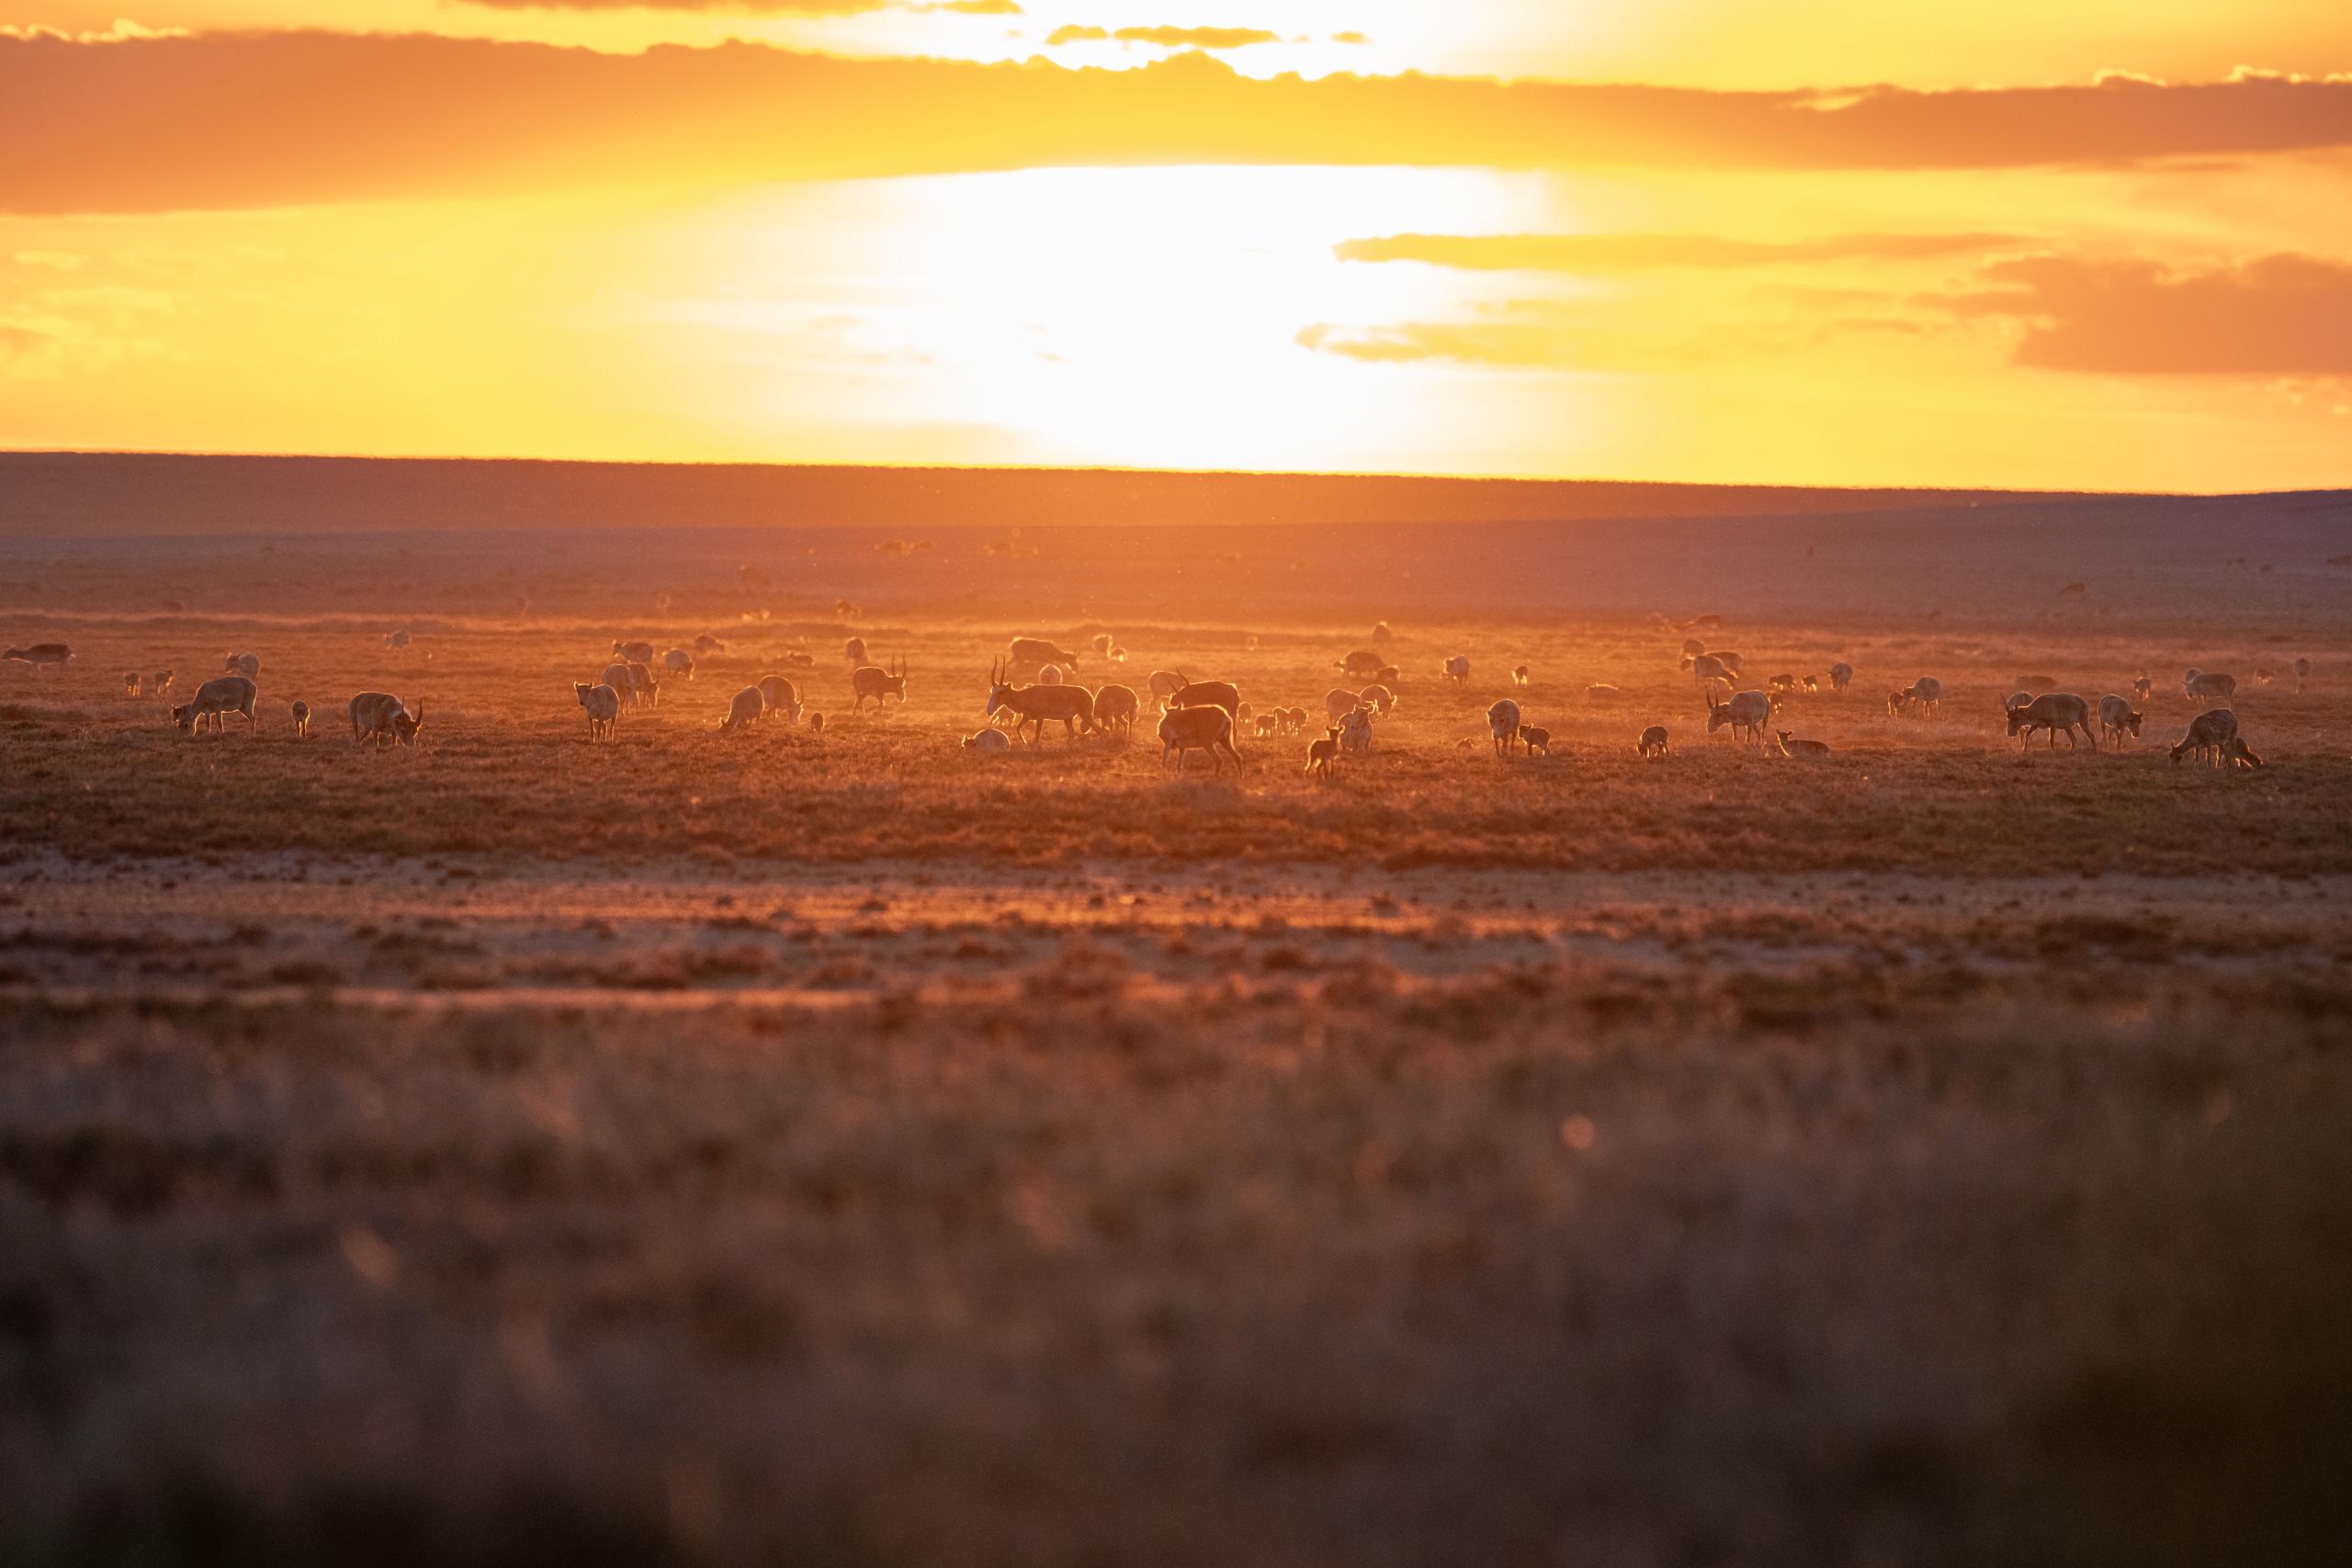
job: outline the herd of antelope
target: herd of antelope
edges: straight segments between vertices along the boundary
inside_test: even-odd
[[[1335,666],[1348,682],[1327,692],[1319,724],[1305,705],[1254,708],[1231,681],[1197,679],[1179,669],[1152,671],[1145,687],[1158,712],[1162,766],[1183,771],[1193,751],[1205,753],[1215,773],[1243,766],[1240,739],[1270,740],[1319,729],[1307,745],[1306,773],[1331,779],[1345,761],[1371,753],[1375,724],[1399,708],[1403,672],[1388,653],[1395,636],[1385,622]],[[1148,696],[1114,681],[1090,689],[1078,679],[1082,656],[1049,638],[1018,636],[990,665],[980,711],[985,728],[960,739],[961,749],[988,754],[1041,743],[1047,724],[1059,724],[1069,742],[1084,736],[1131,739]],[[1832,748],[1772,722],[1796,697],[1847,694],[1856,672],[1843,660],[1818,673],[1781,673],[1742,690],[1743,655],[1688,636],[1679,660],[1703,695],[1707,734],[1728,729],[1736,739],[1783,758],[1827,760]],[[2045,675],[2022,675],[2002,706],[2008,734],[2026,747],[2041,733],[2052,749],[2064,732],[2071,749],[2116,750],[2140,738],[2155,687],[2144,671],[2132,684],[2132,698],[2110,693],[2094,704]],[[615,639],[597,679],[572,683],[593,743],[612,740],[625,711],[659,706],[664,687],[686,684],[726,644],[707,634],[660,651],[650,640]],[[718,730],[735,735],[771,722],[822,732],[826,718],[805,703],[815,656],[795,648],[776,660],[800,675],[770,672],[735,692]],[[232,714],[256,728],[260,657],[248,651],[227,656],[222,671],[167,711],[183,733],[222,732]],[[2228,705],[2199,711],[2168,755],[2234,769],[2263,767]],[[362,692],[345,705],[355,743],[413,745],[424,710],[383,692]],[[903,656],[876,664],[861,637],[844,642],[853,712],[907,699],[909,673]],[[1520,697],[1504,696],[1487,709],[1487,738],[1497,757],[1549,754],[1550,730],[1527,722]],[[1932,721],[1942,709],[1943,682],[1924,674],[1886,695],[1888,717]],[[70,645],[52,642],[9,648],[0,660],[58,675],[74,660]],[[2239,689],[2233,674],[2189,668],[2181,679],[2184,700],[2229,702]],[[123,674],[127,696],[168,698],[176,678],[170,669]],[[1643,728],[1634,748],[1645,760],[1665,759],[1671,738],[1664,724]],[[1471,659],[1455,653],[1440,661],[1435,673],[1458,687],[1471,682]],[[1106,632],[1092,638],[1092,656],[1114,666],[1127,657]],[[288,706],[297,738],[311,735],[312,707],[299,699]],[[1533,671],[1521,662],[1508,671],[1512,691],[1526,694]],[[1623,694],[1612,685],[1586,686],[1588,702],[1607,703]],[[409,649],[413,636],[403,628],[384,635],[388,650]],[[2311,674],[2308,659],[2291,665],[2299,694]],[[2278,673],[2264,668],[2255,680],[2267,686]],[[1721,623],[1706,616],[1685,629]]]

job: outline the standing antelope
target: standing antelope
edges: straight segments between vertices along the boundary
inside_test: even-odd
[[[1655,760],[1667,757],[1668,750],[1668,733],[1666,727],[1654,725],[1644,729],[1637,742],[1637,754],[1645,759]]]
[[[902,656],[889,671],[870,664],[853,671],[854,713],[860,710],[865,700],[875,700],[879,712],[886,697],[895,696],[904,705],[907,675]]]
[[[1708,734],[1728,725],[1744,742],[1762,743],[1763,726],[1771,716],[1770,699],[1765,692],[1751,689],[1735,694],[1727,702],[1719,702],[1710,694],[1708,701]]]
[[[2233,695],[2236,684],[2233,676],[2225,673],[2202,671],[2192,667],[2185,672],[2183,685],[2185,697],[2192,699],[2199,697],[2230,697]]]
[[[639,662],[630,662],[627,668],[634,688],[637,704],[648,706],[658,706],[661,686],[646,665]]]
[[[846,640],[843,649],[844,658],[854,668],[865,665],[868,656],[866,646],[862,637],[853,637]]]
[[[166,696],[173,686],[175,679],[174,671],[170,670],[164,670],[156,672],[150,683],[150,694],[157,697]]]
[[[1834,692],[1843,694],[1849,687],[1854,672],[1849,663],[1839,661],[1830,666],[1829,672]]]
[[[1350,653],[1339,665],[1341,674],[1361,678],[1374,676],[1389,662],[1384,654],[1371,649],[1358,649]]]
[[[1909,707],[1924,717],[1932,717],[1939,705],[1943,690],[1940,681],[1932,676],[1924,676],[1917,679],[1905,694]]]
[[[585,682],[574,682],[576,701],[586,714],[591,742],[612,739],[620,708],[620,695],[611,684],[590,685]]]
[[[1530,685],[1531,671],[1529,664],[1521,663],[1513,668],[1510,672],[1513,684],[1516,688],[1524,689]]]
[[[422,724],[423,707],[421,701],[413,714],[396,695],[370,691],[355,696],[346,706],[356,743],[372,741],[379,747],[396,741],[401,745],[412,745]]]
[[[2091,734],[2091,705],[2070,691],[2049,691],[2022,706],[2008,709],[2008,733],[2023,733],[2025,739],[2017,744],[2019,750],[2029,747],[2038,728],[2051,731],[2051,750],[2058,750],[2058,731],[2064,730],[2066,750],[2075,750],[2075,731],[2078,729],[2095,750],[2098,746],[2098,737]]]
[[[1445,660],[1442,667],[1443,677],[1461,682],[1466,682],[1470,674],[1470,662],[1467,657],[1463,655],[1453,655]]]
[[[1397,705],[1398,699],[1392,690],[1385,685],[1375,683],[1363,689],[1357,695],[1360,704],[1370,708],[1379,716],[1386,716]]]
[[[400,649],[408,648],[412,641],[412,635],[406,628],[401,628],[384,634],[384,646],[389,649]]]
[[[0,660],[27,663],[36,671],[46,668],[59,673],[71,662],[74,656],[69,645],[62,643],[38,643],[26,648],[11,647],[0,655]]]
[[[1506,698],[1498,700],[1487,709],[1487,720],[1496,755],[1498,759],[1507,755],[1521,728],[1521,716],[1519,705],[1515,701]]]
[[[224,664],[225,671],[239,675],[248,680],[256,680],[261,663],[256,654],[247,653],[228,655]]]
[[[2143,671],[2132,683],[2132,689],[2143,709],[2151,704],[2154,688],[2153,681],[2146,671]]]
[[[1006,671],[1008,674],[1023,670],[1039,671],[1046,664],[1058,665],[1069,671],[1077,671],[1081,667],[1078,654],[1061,649],[1050,639],[1021,636],[1012,638],[1009,646]]]
[[[1191,750],[1203,750],[1210,754],[1214,773],[1221,773],[1225,758],[1230,757],[1238,772],[1243,761],[1232,743],[1233,720],[1229,709],[1215,705],[1173,708],[1163,715],[1157,730],[1163,743],[1162,767],[1166,768],[1172,754],[1178,773],[1182,773]]]
[[[123,681],[126,696],[136,700],[141,695],[142,679],[139,671],[125,671]]]
[[[291,705],[290,710],[297,739],[308,739],[311,735],[311,709],[307,701],[296,700]]]
[[[1394,634],[1385,620],[1376,623],[1371,633],[1371,640],[1376,645],[1385,645],[1393,639]]]
[[[1094,697],[1083,686],[1036,684],[1017,686],[1011,683],[1012,667],[1001,659],[992,663],[984,717],[992,719],[1001,711],[1014,715],[1013,729],[1016,736],[1024,726],[1034,726],[1033,745],[1041,743],[1044,722],[1057,719],[1065,724],[1067,739],[1074,744],[1081,725],[1089,734],[1096,732]]]
[[[1343,751],[1361,756],[1369,756],[1373,736],[1372,714],[1360,706],[1340,718],[1339,726]]]
[[[1362,705],[1358,693],[1343,688],[1335,688],[1327,693],[1326,710],[1329,720],[1335,723]]]
[[[1695,682],[1703,687],[1711,682],[1720,682],[1729,685],[1733,672],[1717,656],[1710,653],[1701,653],[1692,659],[1690,665]]]
[[[684,648],[673,648],[662,655],[662,670],[665,674],[683,675],[689,682],[693,680],[695,670],[695,660],[693,654]]]
[[[1539,754],[1549,756],[1550,731],[1541,727],[1522,726],[1519,733],[1520,739],[1531,755]]]
[[[601,673],[601,682],[612,687],[620,696],[625,705],[635,706],[638,699],[638,685],[631,664],[616,661],[608,664]]]
[[[1806,695],[1819,694],[1820,687],[1818,677],[1809,673],[1802,677],[1802,690]]]
[[[2144,716],[2143,711],[2133,709],[2126,700],[2116,694],[2107,694],[2100,699],[2098,709],[2102,741],[2120,749],[2126,734],[2136,739],[2140,735]]]
[[[1326,738],[1311,743],[1305,770],[1306,774],[1328,780],[1332,776],[1340,754],[1341,727],[1335,725],[1328,729]]]
[[[225,732],[225,715],[233,711],[248,718],[250,732],[256,723],[254,706],[258,690],[253,681],[243,676],[225,675],[202,683],[190,702],[172,709],[172,717],[184,733],[192,734],[208,723],[215,732]]]
[[[650,641],[627,641],[616,639],[612,644],[610,652],[615,658],[626,661],[633,661],[650,665],[654,659],[655,651]]]

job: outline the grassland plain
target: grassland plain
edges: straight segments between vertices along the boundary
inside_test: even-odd
[[[1243,776],[1172,778],[1146,737],[967,757],[990,657],[1015,629],[1082,638],[1091,625],[879,594],[852,626],[807,612],[743,624],[724,593],[613,615],[560,585],[500,615],[439,577],[399,622],[325,610],[346,558],[311,543],[253,560],[256,585],[156,610],[137,558],[59,552],[69,606],[9,617],[11,637],[65,636],[81,652],[62,680],[0,671],[0,1557],[12,1562],[1246,1563],[2325,1562],[2341,1541],[2325,1502],[2352,1455],[2352,681],[2332,588],[2292,614],[2199,620],[2176,587],[2108,607],[1932,619],[1875,600],[1825,616],[1730,618],[1754,678],[1856,666],[1852,693],[1792,700],[1781,725],[1836,750],[1805,766],[1709,738],[1673,632],[1644,615],[1392,616],[1404,703],[1331,785],[1300,776],[1301,740],[1245,745]],[[1132,686],[1168,667],[1315,710],[1369,626],[1166,615],[1110,619]],[[2160,689],[2143,737],[2114,752],[2018,751],[1998,704],[2029,673],[2097,698],[2149,669]],[[707,629],[730,645],[595,747],[571,699],[619,635],[679,644]],[[181,695],[242,649],[263,659],[258,733],[185,738],[119,672],[174,668]],[[2260,773],[2169,765],[2188,664],[2235,671]],[[825,725],[716,733],[728,696],[797,649]],[[344,698],[370,687],[424,701],[423,745],[377,754],[335,730]],[[853,716],[841,641],[910,664],[909,702]],[[1482,716],[1507,692],[1555,735],[1551,758],[1494,759]],[[1931,673],[1948,689],[1937,719],[1888,719],[1884,692]],[[301,696],[328,719],[298,743],[284,705]],[[1648,722],[1675,732],[1664,763],[1633,754]]]

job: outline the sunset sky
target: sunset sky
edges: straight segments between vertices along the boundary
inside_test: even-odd
[[[1871,0],[810,0],[523,5],[511,0],[0,0],[0,445],[12,447],[1329,469],[1785,482],[2217,490],[2352,485],[2352,5],[2337,0],[1899,6]]]

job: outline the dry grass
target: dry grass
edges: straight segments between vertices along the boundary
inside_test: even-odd
[[[1917,1563],[2323,1562],[2338,1543],[2325,1504],[2352,1450],[2352,841],[2343,618],[2284,608],[2238,641],[2182,617],[2206,581],[2183,567],[2166,599],[1947,626],[1860,596],[1838,618],[1748,621],[1728,635],[1756,678],[1856,664],[1853,695],[1797,700],[1784,726],[1838,749],[1824,767],[1769,760],[1708,737],[1669,635],[1639,619],[1415,620],[1403,569],[1377,568],[1408,683],[1369,760],[1324,787],[1299,776],[1304,741],[1257,747],[1240,781],[1164,776],[1153,745],[1047,742],[996,762],[961,756],[990,654],[1016,626],[975,600],[873,604],[868,645],[913,667],[909,704],[852,718],[834,626],[714,628],[738,646],[596,748],[569,694],[621,633],[682,643],[710,622],[602,619],[617,569],[585,539],[560,578],[435,579],[399,544],[307,545],[247,563],[301,615],[151,614],[139,557],[87,548],[11,569],[64,580],[78,615],[11,622],[83,650],[63,682],[0,674],[0,1557],[8,1562]],[[2300,652],[2321,667],[2310,694],[2251,683],[2235,705],[2274,769],[2241,776],[2163,761],[2189,705],[2161,695],[2146,740],[2119,754],[2016,753],[1998,701],[2029,671],[2096,696],[2150,669],[2287,667]],[[1116,626],[1132,686],[1165,665],[1315,710],[1355,629],[1195,625],[1142,612]],[[262,655],[263,731],[190,740],[118,690],[120,670],[175,668],[184,694],[232,648]],[[425,745],[383,755],[292,736],[284,707],[372,687],[425,700]],[[828,728],[715,734],[728,697],[804,640]],[[416,648],[311,609],[388,561],[417,566]],[[1487,756],[1482,712],[1522,659],[1552,759]],[[1883,692],[1929,672],[1949,691],[1939,722],[1889,722]],[[1632,741],[1653,720],[1674,729],[1676,754],[1645,765]],[[482,608],[521,584],[540,606],[519,626]],[[1346,581],[1348,539],[1303,580]],[[1478,671],[1466,689],[1435,678],[1455,650]],[[1844,582],[1887,575],[1857,549]]]

